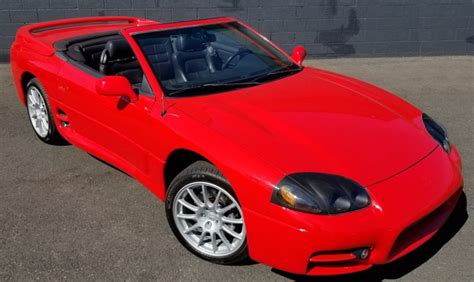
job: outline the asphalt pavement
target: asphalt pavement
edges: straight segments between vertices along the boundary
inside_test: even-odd
[[[192,255],[179,244],[168,227],[163,204],[135,180],[72,146],[55,146],[47,145],[38,140],[29,124],[27,116],[15,93],[8,64],[0,65],[0,280],[173,280],[270,281],[300,280],[305,278],[284,273],[258,263],[236,266],[223,266],[211,264]],[[452,142],[457,146],[463,158],[466,196],[460,202],[455,212],[446,225],[433,239],[412,254],[386,266],[378,266],[359,274],[328,278],[315,278],[314,281],[374,281],[399,279],[403,281],[474,281],[474,224],[469,216],[473,213],[474,187],[474,56],[434,57],[307,60],[306,64],[356,77],[387,89],[416,105],[444,124],[449,130]]]

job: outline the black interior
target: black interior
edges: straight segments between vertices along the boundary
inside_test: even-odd
[[[176,36],[174,41],[175,43],[176,52],[174,52],[174,58],[176,61],[176,65],[180,78],[185,81],[190,81],[201,78],[212,72],[215,72],[217,67],[217,55],[214,48],[211,43],[211,42],[215,41],[215,38],[205,34],[201,34],[184,34]]]
[[[153,94],[144,74],[141,67],[135,55],[127,41],[120,34],[113,34],[76,40],[67,45],[65,52],[69,58],[103,75],[118,75],[126,77],[130,82],[137,93],[148,95]]]
[[[188,34],[176,35],[157,39],[143,40],[140,45],[161,83],[188,82],[202,78],[222,68],[223,62],[239,49],[234,48],[215,42],[215,36],[205,33]],[[110,34],[89,38],[83,38],[79,40],[71,41],[71,44],[63,44],[67,56],[77,62],[103,75],[118,75],[125,76],[137,91],[143,94],[152,94],[139,63],[128,42],[120,34]]]
[[[135,35],[134,37],[149,63],[165,94],[189,87],[194,87],[205,84],[222,83],[255,77],[274,69],[281,68],[281,64],[291,64],[285,56],[276,54],[272,58],[267,51],[271,47],[261,48],[265,43],[254,34],[235,24],[234,29],[218,25],[168,30]],[[118,75],[126,77],[139,94],[152,95],[148,82],[136,57],[128,42],[118,33],[100,34],[59,42],[55,46],[58,51],[62,52],[80,66],[98,76],[106,75]],[[274,59],[277,55],[278,60]]]
[[[125,76],[129,80],[132,85],[141,84],[143,77],[143,72],[132,50],[129,45],[125,40],[122,39],[108,40],[100,56],[99,70],[102,74],[107,75],[116,75]]]

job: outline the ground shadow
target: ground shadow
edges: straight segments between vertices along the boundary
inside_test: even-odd
[[[89,156],[90,156],[95,159],[111,168],[123,174],[131,177],[131,176],[122,170],[111,164],[93,155],[89,153],[88,152]]]
[[[411,253],[403,257],[396,261],[386,265],[380,266],[376,266],[366,271],[349,275],[330,277],[310,277],[295,275],[272,269],[272,271],[287,278],[297,281],[334,281],[338,282],[347,281],[381,281],[385,279],[398,279],[409,273],[430,259],[459,231],[468,219],[467,208],[467,202],[465,194],[463,193],[451,216],[442,228],[428,241],[423,245]]]
[[[235,263],[234,263],[230,265],[237,266],[243,266],[254,265],[259,264],[259,263],[255,261],[250,258],[247,258],[242,261]]]
[[[49,143],[50,145],[57,146],[69,146],[72,144],[70,143],[65,139],[61,136],[59,136],[55,141],[54,143]]]
[[[321,43],[329,48],[334,53],[326,55],[341,56],[354,54],[356,50],[353,45],[347,43],[351,38],[359,33],[360,29],[360,23],[357,17],[356,10],[352,8],[349,12],[348,18],[348,22],[335,29],[325,30],[320,31],[315,41],[317,43]]]

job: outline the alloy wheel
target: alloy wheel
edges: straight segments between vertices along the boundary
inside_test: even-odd
[[[181,188],[174,199],[172,208],[173,214],[173,218],[178,230],[185,240],[198,252],[205,255],[213,257],[222,257],[229,256],[237,252],[244,242],[246,235],[245,227],[241,208],[235,198],[224,189],[214,184],[207,182],[192,182]]]
[[[28,112],[30,119],[31,124],[32,124],[35,131],[40,137],[44,138],[48,135],[49,129],[49,121],[48,112],[45,101],[40,92],[35,86],[31,86],[28,90],[27,95],[27,102]]]

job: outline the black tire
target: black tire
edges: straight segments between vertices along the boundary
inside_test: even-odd
[[[240,248],[229,256],[216,258],[197,252],[186,240],[179,231],[173,218],[173,203],[179,191],[187,184],[198,181],[203,181],[212,183],[222,188],[230,194],[235,199],[239,206],[241,206],[231,186],[219,170],[208,162],[202,161],[197,161],[189,166],[176,176],[171,183],[167,191],[165,206],[167,218],[169,224],[174,234],[178,239],[182,245],[195,255],[205,260],[218,264],[238,264],[249,260],[247,241],[246,236]]]
[[[36,131],[30,119],[29,112],[29,108],[27,105],[27,111],[28,119],[37,137],[42,141],[48,144],[57,145],[61,145],[68,144],[58,131],[54,121],[54,116],[52,112],[50,104],[48,100],[46,91],[40,82],[37,78],[33,78],[27,83],[25,95],[25,99],[28,100],[28,94],[31,88],[35,87],[39,92],[44,101],[47,110],[47,114],[49,121],[48,131],[46,136],[40,136]]]

